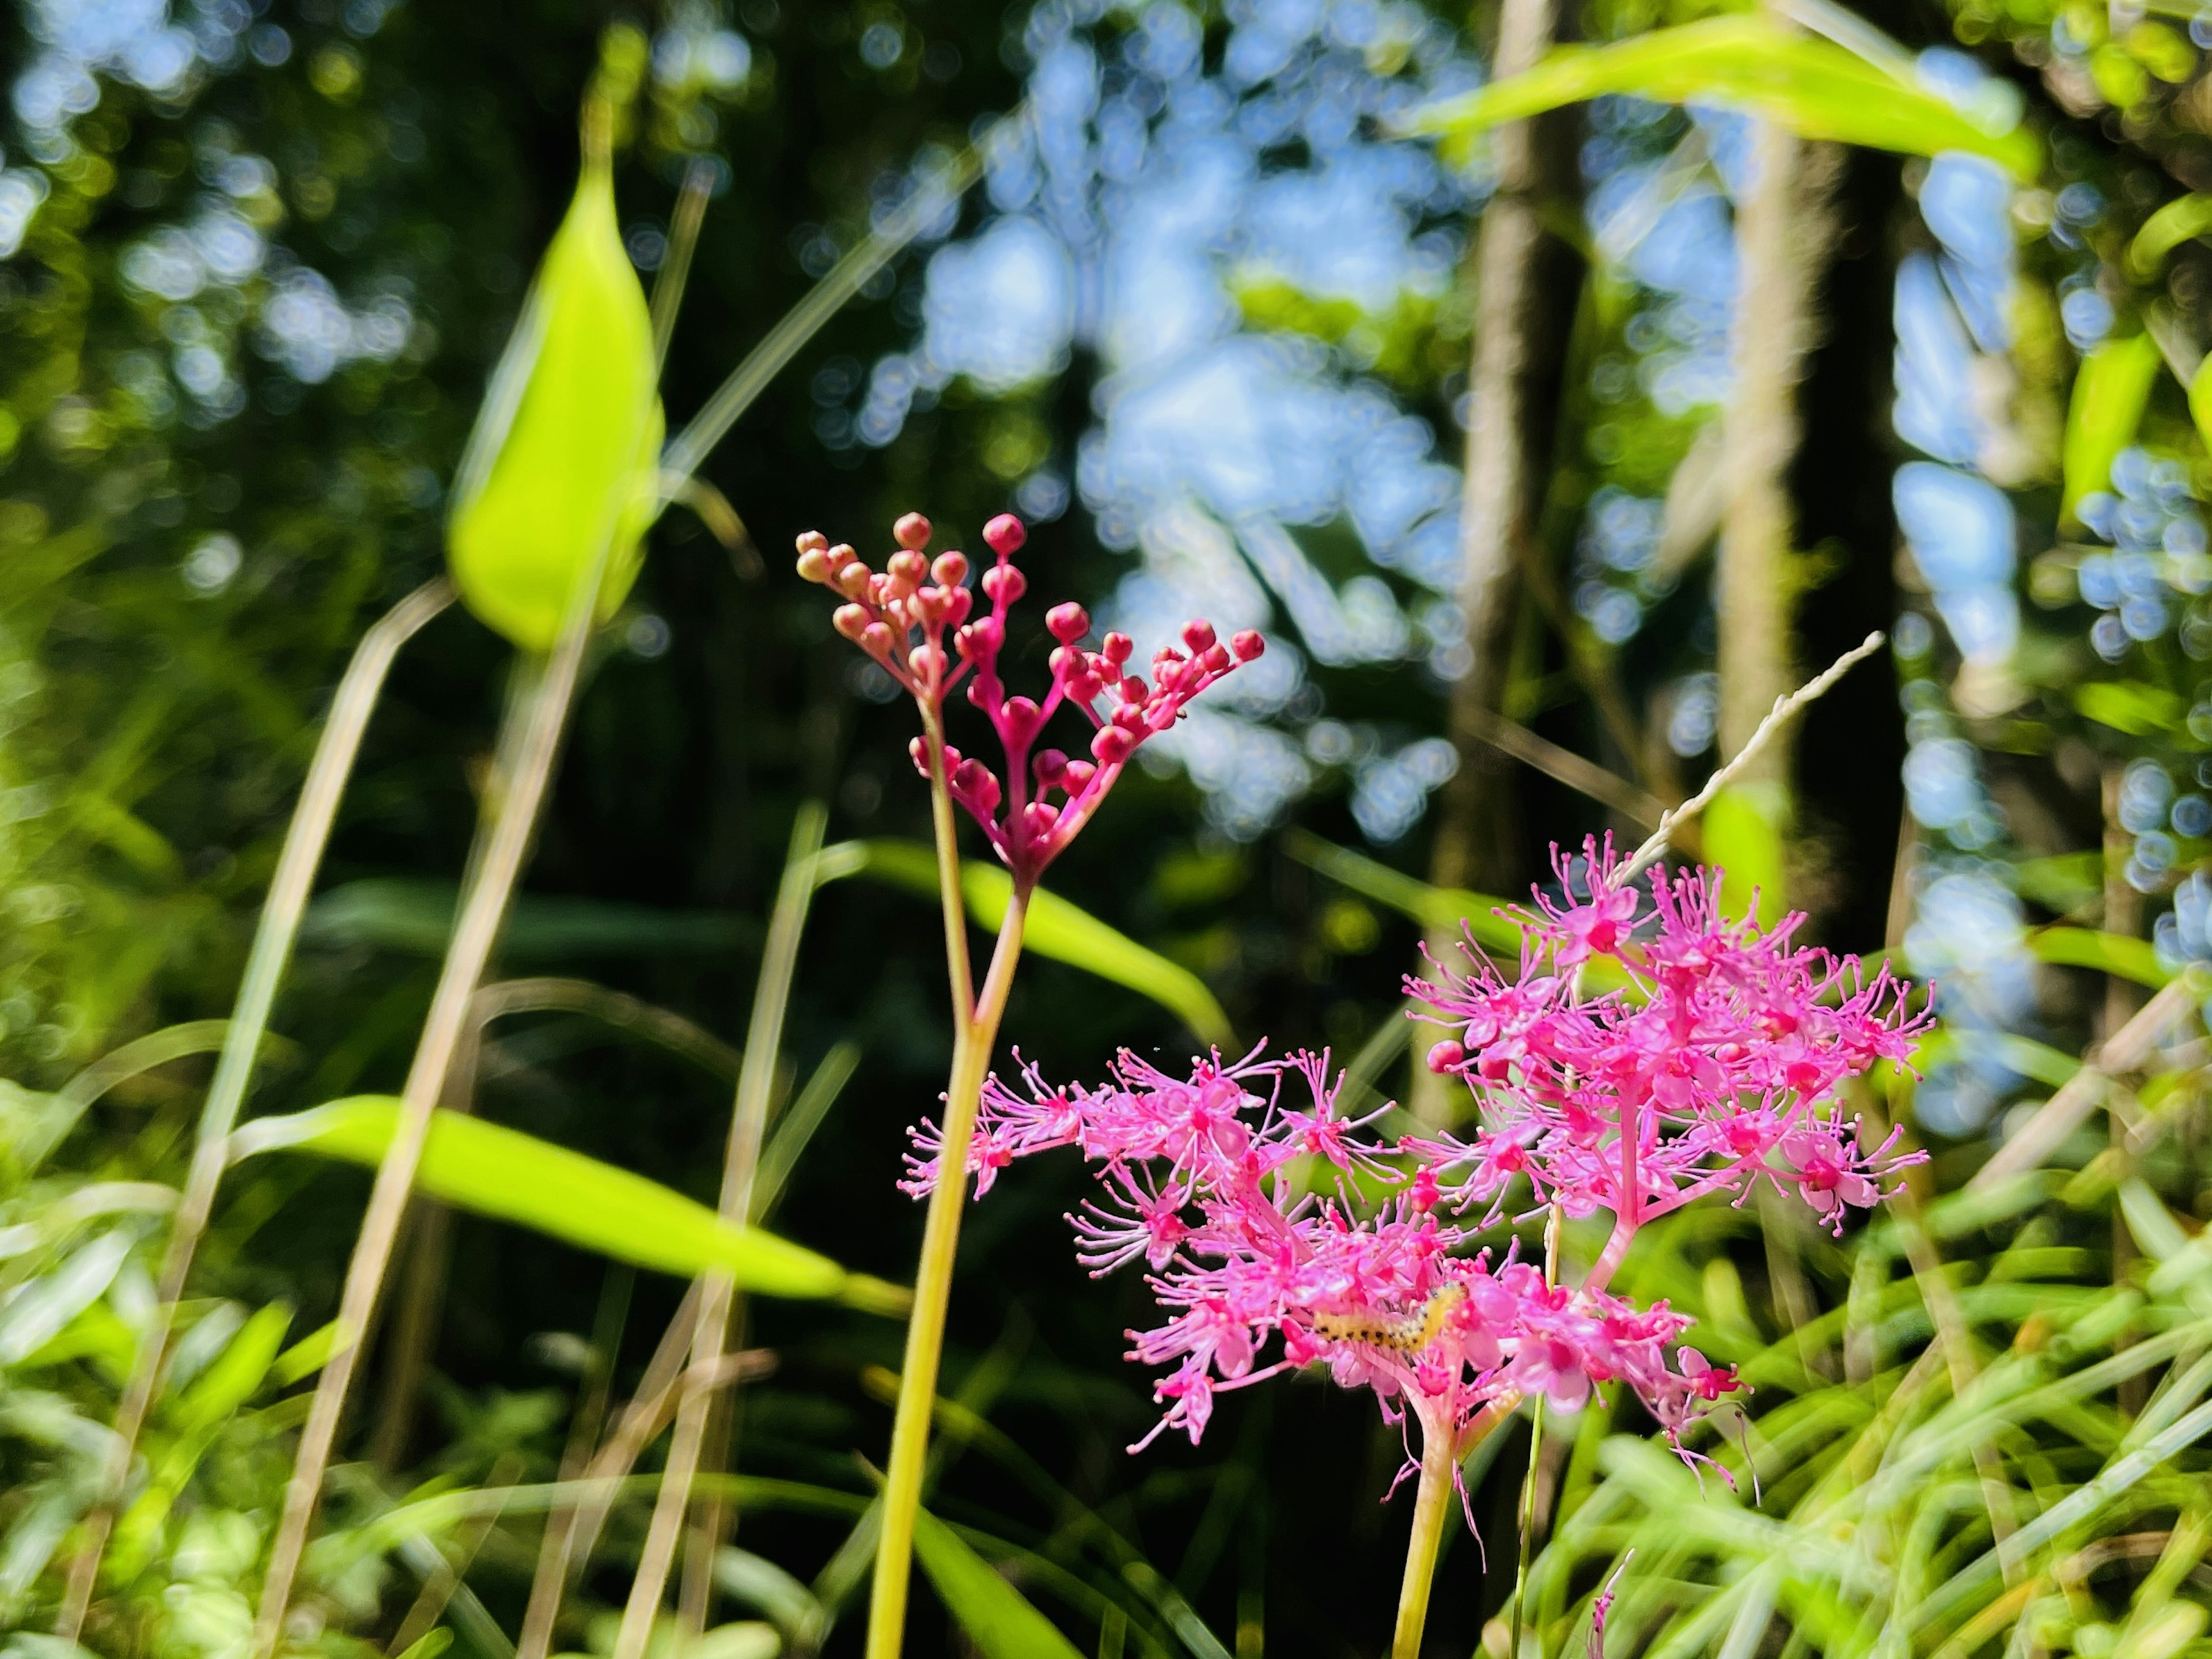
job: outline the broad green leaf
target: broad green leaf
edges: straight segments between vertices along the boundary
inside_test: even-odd
[[[707,1206],[645,1177],[472,1115],[442,1110],[434,1113],[416,1181],[422,1193],[472,1212],[514,1223],[622,1261],[689,1277],[719,1268],[750,1293],[809,1299],[846,1297],[866,1289],[834,1261],[759,1230],[732,1228]],[[392,1134],[400,1103],[391,1097],[355,1097],[295,1115],[256,1120],[233,1133],[233,1160],[274,1150],[299,1150],[375,1168]]]
[[[2006,130],[2002,118],[1982,120],[1943,99],[1893,76],[1832,42],[1785,27],[1763,15],[1736,15],[1658,30],[1614,43],[1556,48],[1533,69],[1418,112],[1407,124],[1413,131],[1467,137],[1499,125],[1606,94],[1631,94],[1661,102],[1725,105],[1747,110],[1810,137],[1923,156],[1959,150],[1986,156],[2024,179],[2036,176],[2040,148],[2025,131]]]
[[[543,653],[553,645],[573,592],[607,550],[599,608],[603,619],[621,605],[640,567],[641,536],[657,511],[659,454],[664,434],[647,300],[618,232],[610,158],[604,138],[589,144],[574,198],[546,252],[490,385],[456,479],[447,534],[451,570],[463,599],[478,617],[522,649]]]
[[[509,963],[566,960],[591,957],[719,953],[753,947],[760,936],[758,926],[748,918],[698,911],[679,911],[585,898],[525,895],[516,897],[501,944],[501,957]],[[366,945],[434,958],[443,957],[453,927],[459,891],[454,883],[433,878],[371,878],[343,884],[319,896],[308,911],[301,933],[304,943],[325,947]]]
[[[2110,489],[2112,464],[2135,438],[2161,357],[2154,341],[2148,333],[2139,333],[2096,346],[2084,358],[2078,370],[2069,404],[2063,441],[2062,517],[2071,521],[2084,495]]]
[[[2159,687],[2136,682],[2098,682],[2087,683],[2075,688],[2073,697],[2077,709],[2088,719],[2132,736],[2180,734],[2186,706],[2177,695]]]
[[[1227,1048],[1236,1044],[1226,1013],[1200,978],[1183,967],[1147,948],[1073,904],[1040,888],[1032,896],[1024,935],[1025,949],[1138,992],[1176,1014],[1200,1040]],[[817,884],[860,874],[927,897],[937,896],[938,880],[934,851],[921,843],[877,840],[841,843],[824,849],[816,861]],[[969,914],[979,926],[994,930],[1000,925],[1012,890],[1010,873],[995,866],[963,860],[963,895]]]
[[[2189,194],[2166,204],[2147,218],[2129,246],[2127,261],[2131,275],[2139,282],[2148,282],[2155,276],[2168,254],[2182,244],[2212,231],[2212,195]]]
[[[2154,948],[2147,940],[2084,928],[2052,927],[2031,932],[2027,937],[2027,947],[2038,959],[2055,964],[2093,969],[2151,988],[2162,988],[2174,977],[2159,963]]]
[[[949,1527],[926,1510],[917,1510],[915,1523],[915,1553],[944,1605],[962,1627],[984,1659],[1080,1659],[1079,1652],[1054,1625]]]
[[[195,1380],[175,1405],[170,1415],[180,1433],[195,1434],[226,1421],[263,1384],[278,1355],[292,1317],[292,1309],[281,1303],[261,1308],[248,1320],[214,1363]]]
[[[1776,785],[1737,785],[1722,790],[1705,808],[1703,819],[1703,847],[1707,860],[1723,871],[1723,904],[1727,915],[1741,915],[1750,909],[1755,895],[1761,927],[1771,927],[1786,909],[1787,827],[1790,808],[1786,791]]]

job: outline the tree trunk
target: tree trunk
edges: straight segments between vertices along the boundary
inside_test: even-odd
[[[1484,715],[1502,709],[1521,595],[1520,571],[1534,540],[1570,308],[1561,298],[1571,288],[1553,268],[1574,257],[1540,224],[1538,197],[1547,187],[1565,195],[1573,167],[1571,117],[1563,113],[1498,127],[1492,139],[1498,182],[1480,220],[1469,264],[1475,300],[1462,534],[1461,602],[1465,617],[1468,666],[1452,687],[1448,728],[1458,754],[1458,771],[1444,789],[1436,825],[1430,878],[1437,885],[1497,892],[1512,888],[1520,869],[1510,761],[1483,741]],[[1555,0],[1502,0],[1493,74],[1500,78],[1533,67],[1550,44],[1555,25]],[[1408,1104],[1428,1122],[1445,1121],[1460,1102],[1425,1070],[1418,1042]],[[1461,937],[1455,927],[1433,929],[1426,947],[1440,962],[1454,957]]]

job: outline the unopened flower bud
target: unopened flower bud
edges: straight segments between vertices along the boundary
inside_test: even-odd
[[[1071,797],[1081,794],[1095,775],[1097,769],[1089,761],[1073,760],[1066,763],[1061,780],[1061,786]]]
[[[833,574],[825,549],[810,547],[801,550],[796,562],[796,569],[801,578],[811,582],[822,583],[829,580]]]
[[[851,560],[838,568],[835,582],[837,588],[849,598],[858,599],[864,595],[872,573],[866,563],[858,560]]]
[[[1026,590],[1026,579],[1018,568],[1010,565],[1000,565],[984,573],[980,581],[984,592],[995,605],[1011,605],[1019,600]]]
[[[948,621],[957,623],[964,620],[972,610],[973,596],[971,591],[964,587],[948,586],[941,590],[946,596],[944,604],[944,613]]]
[[[1026,542],[1026,531],[1021,520],[1012,514],[1001,514],[993,519],[986,525],[983,533],[986,543],[1001,557],[1006,557],[1019,550]]]
[[[942,673],[946,661],[940,647],[925,644],[915,648],[908,657],[908,667],[915,677],[927,684]]]
[[[1191,653],[1196,654],[1203,653],[1215,642],[1215,633],[1210,623],[1202,619],[1194,619],[1185,625],[1181,635]]]
[[[969,568],[969,562],[964,554],[956,550],[949,550],[938,556],[931,566],[932,574],[939,583],[948,587],[958,587],[964,582]]]
[[[1091,752],[1101,764],[1109,766],[1117,765],[1127,760],[1136,745],[1136,738],[1127,731],[1118,726],[1110,725],[1100,729],[1094,736],[1091,745]]]
[[[1467,1052],[1460,1042],[1448,1039],[1437,1043],[1429,1050],[1426,1059],[1429,1068],[1433,1073],[1444,1074],[1455,1071],[1464,1064]]]
[[[1039,751],[1033,762],[1033,771],[1040,787],[1049,788],[1056,787],[1061,782],[1068,767],[1067,757],[1062,750],[1049,749]]]
[[[1117,670],[1131,658],[1134,649],[1134,642],[1127,635],[1116,632],[1109,634],[1104,639],[1100,653],[1106,662]]]
[[[1234,665],[1231,649],[1217,641],[1204,652],[1200,659],[1206,672],[1211,675],[1218,675],[1226,672]]]
[[[1033,801],[1023,810],[1024,826],[1033,839],[1041,839],[1049,835],[1056,823],[1059,816],[1057,809],[1047,803]]]
[[[795,539],[795,552],[803,555],[811,551],[827,552],[830,544],[825,534],[816,530],[808,530],[799,534]]]
[[[929,775],[930,769],[929,748],[927,741],[924,737],[917,736],[911,739],[908,746],[909,753],[918,772],[926,777]]]
[[[1256,659],[1264,653],[1266,643],[1263,635],[1257,631],[1247,629],[1234,635],[1231,643],[1235,655],[1239,662],[1248,662]]]
[[[886,568],[890,575],[914,586],[919,586],[928,574],[928,562],[921,553],[909,550],[903,550],[889,559]]]
[[[1046,622],[1048,631],[1064,644],[1072,645],[1089,632],[1090,622],[1086,611],[1080,605],[1070,602],[1054,607],[1047,613]]]
[[[893,528],[894,538],[903,550],[918,550],[926,547],[933,533],[932,523],[920,513],[908,513],[896,520]]]
[[[995,775],[979,762],[970,759],[963,762],[952,778],[954,787],[970,799],[978,812],[988,814],[994,811],[1001,797],[1001,787]]]
[[[859,643],[871,654],[880,657],[888,655],[895,641],[894,632],[889,625],[879,621],[869,623],[860,636]]]
[[[1144,679],[1136,676],[1127,676],[1122,678],[1116,688],[1119,695],[1125,703],[1142,703],[1149,694],[1149,688]]]
[[[849,640],[858,641],[872,622],[866,606],[856,604],[848,604],[837,608],[833,616],[833,625],[838,633]]]
[[[1100,690],[1099,681],[1087,666],[1070,674],[1066,684],[1066,695],[1079,704],[1087,706],[1094,701]]]

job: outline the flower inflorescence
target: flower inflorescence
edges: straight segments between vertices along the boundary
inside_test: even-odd
[[[1711,1192],[1742,1194],[1764,1178],[1838,1224],[1845,1206],[1871,1206],[1886,1176],[1917,1158],[1887,1141],[1866,1152],[1834,1091],[1881,1059],[1903,1062],[1923,1018],[1909,1013],[1901,982],[1790,942],[1796,918],[1769,932],[1720,915],[1715,874],[1653,875],[1648,893],[1611,882],[1618,866],[1594,844],[1581,867],[1560,865],[1571,896],[1579,872],[1587,897],[1519,914],[1527,942],[1517,977],[1507,981],[1487,965],[1414,988],[1462,1032],[1434,1050],[1431,1064],[1468,1079],[1485,1123],[1471,1142],[1447,1135],[1376,1138],[1377,1113],[1347,1118],[1322,1056],[1202,1060],[1182,1079],[1124,1051],[1103,1087],[1052,1087],[1030,1066],[1018,1091],[991,1079],[966,1163],[981,1194],[1015,1158],[1071,1145],[1097,1166],[1103,1194],[1073,1218],[1080,1259],[1097,1274],[1142,1261],[1166,1320],[1133,1336],[1132,1358],[1170,1369],[1155,1387],[1170,1425],[1199,1439],[1218,1394],[1305,1364],[1323,1363],[1343,1386],[1372,1388],[1391,1413],[1411,1408],[1430,1432],[1462,1432],[1479,1413],[1539,1393],[1570,1410],[1613,1382],[1632,1390],[1673,1439],[1737,1382],[1680,1340],[1692,1322],[1662,1302],[1644,1309],[1607,1289],[1627,1239],[1653,1218]],[[1468,1253],[1516,1189],[1577,1217],[1610,1210],[1616,1223],[1603,1255],[1576,1285],[1556,1283],[1518,1251]],[[926,1193],[940,1176],[936,1129],[918,1127],[907,1190]],[[1590,997],[1578,993],[1580,969],[1601,957],[1616,965],[1624,988]]]
[[[1084,647],[1091,621],[1081,605],[1064,602],[1048,611],[1045,624],[1056,642],[1049,659],[1052,682],[1043,702],[1007,694],[1000,673],[1009,608],[1026,592],[1027,579],[1012,560],[1027,539],[1020,520],[1001,514],[983,529],[995,562],[969,587],[969,560],[958,550],[924,556],[933,527],[920,514],[908,514],[893,526],[899,549],[878,573],[846,546],[811,531],[797,538],[799,574],[844,596],[833,623],[914,696],[923,714],[926,732],[910,745],[916,769],[930,776],[938,744],[950,793],[981,826],[999,857],[1021,881],[1032,882],[1085,825],[1141,743],[1171,726],[1198,693],[1265,649],[1262,636],[1248,629],[1223,644],[1205,621],[1191,621],[1182,631],[1182,649],[1165,647],[1153,658],[1150,681],[1129,670],[1135,644],[1126,634],[1109,633],[1095,650]],[[1003,775],[942,740],[943,699],[965,678],[969,701],[990,720],[1005,756]],[[1079,710],[1093,727],[1088,760],[1037,745],[1046,725],[1065,703]],[[978,588],[990,609],[970,620]]]

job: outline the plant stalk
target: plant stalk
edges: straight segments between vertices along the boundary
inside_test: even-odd
[[[380,1163],[342,1293],[336,1346],[321,1375],[288,1486],[253,1633],[254,1659],[269,1659],[277,1649],[292,1588],[349,1392],[447,1071],[469,1020],[470,1005],[507,915],[509,901],[532,842],[590,641],[609,547],[605,543],[571,598],[561,634],[534,696],[516,711],[526,722],[514,775],[507,779],[480,866],[468,888],[409,1075],[393,1138]]]
[[[174,1314],[226,1167],[228,1135],[243,1105],[277,989],[283,979],[347,782],[390,667],[404,644],[454,601],[451,582],[440,576],[410,593],[365,632],[340,680],[283,842],[198,1130],[194,1155],[163,1261],[154,1318],[139,1340],[131,1376],[119,1402],[101,1503],[88,1519],[88,1538],[74,1560],[56,1635],[76,1643],[89,1607],[100,1561],[158,1377]]]
[[[966,1166],[980,1097],[1019,956],[1030,890],[1018,882],[1010,898],[985,983],[972,1016],[959,1022],[944,1116],[938,1180],[930,1197],[895,1415],[892,1443],[884,1492],[882,1531],[874,1563],[866,1659],[896,1659],[902,1650],[915,1532],[967,1178]],[[943,855],[950,836],[940,835],[940,869],[950,868],[947,907],[958,904],[957,862]],[[941,745],[933,734],[933,784],[943,771]]]
[[[801,937],[815,886],[816,862],[826,826],[826,808],[810,800],[799,807],[771,921],[736,1091],[720,1204],[722,1217],[742,1228],[750,1221],[753,1188],[772,1098],[775,1074]],[[641,1659],[660,1607],[698,1467],[715,1395],[712,1389],[687,1385],[681,1396],[669,1458],[615,1647],[614,1659]],[[726,1273],[703,1275],[690,1347],[690,1376],[700,1376],[721,1358],[734,1299],[733,1284]]]
[[[1455,1484],[1457,1437],[1450,1423],[1421,1416],[1424,1441],[1417,1492],[1394,1636],[1392,1659],[1419,1659],[1435,1568]]]

